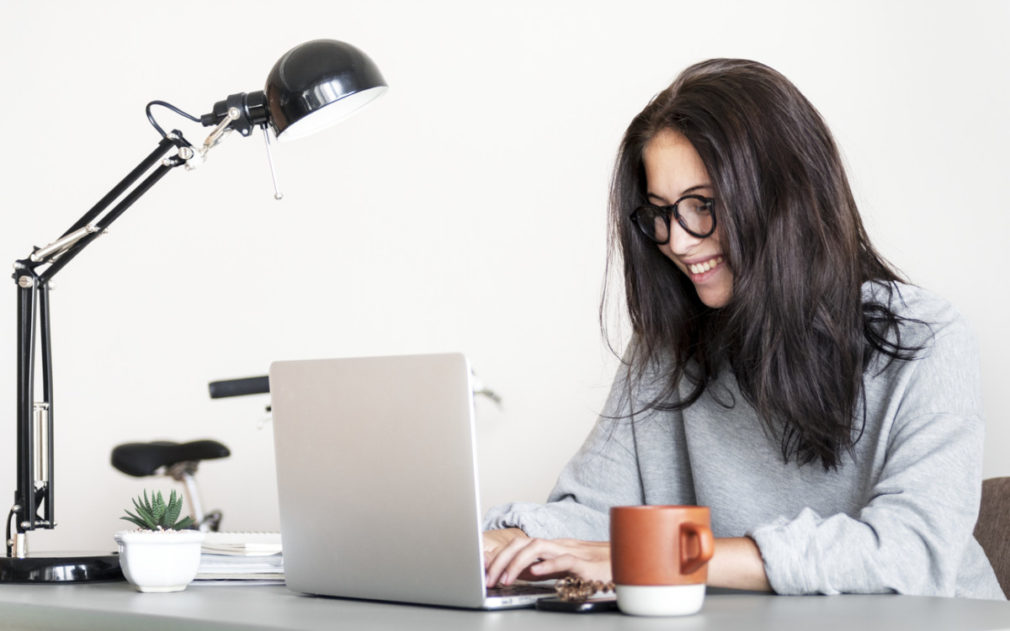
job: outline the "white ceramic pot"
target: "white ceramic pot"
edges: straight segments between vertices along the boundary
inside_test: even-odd
[[[196,575],[199,566],[204,533],[191,530],[150,531],[146,530],[118,531],[114,537],[119,546],[120,562],[124,577],[141,592],[168,592],[184,590]]]

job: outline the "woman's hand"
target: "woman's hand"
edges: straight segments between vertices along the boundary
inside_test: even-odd
[[[483,549],[485,557],[485,565],[489,564],[491,559],[495,557],[501,549],[508,545],[515,538],[529,538],[520,528],[507,528],[505,529],[500,529],[484,531],[483,536]]]
[[[502,552],[515,540],[521,540],[530,541],[530,538],[520,528],[507,528],[485,531],[483,534],[483,549],[485,568],[486,573]],[[497,583],[498,577],[496,574],[496,581],[487,583],[488,586],[493,586]]]
[[[609,581],[611,577],[610,554],[610,542],[595,542],[566,539],[547,540],[530,538],[520,530],[509,529],[484,532],[484,544],[487,586],[509,585],[518,580],[547,580],[572,575],[588,580]]]

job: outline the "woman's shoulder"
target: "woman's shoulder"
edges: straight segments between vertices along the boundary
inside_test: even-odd
[[[889,317],[878,308],[866,311],[876,314],[877,322],[896,324],[883,331],[891,352],[877,353],[868,372],[874,385],[867,385],[868,390],[875,391],[879,401],[888,401],[900,395],[903,418],[911,419],[939,414],[952,414],[977,420],[981,418],[981,400],[980,351],[977,339],[966,318],[948,301],[925,289],[901,283],[892,283],[887,287],[863,288],[872,293],[871,302],[876,305],[886,305],[894,316]],[[892,361],[897,356],[904,361]]]
[[[965,340],[973,340],[973,333],[967,321],[957,308],[946,299],[931,291],[915,285],[897,282],[867,281],[862,288],[864,305],[873,305],[885,308],[898,318],[903,343],[909,342],[913,345],[928,345],[938,337],[952,337]]]

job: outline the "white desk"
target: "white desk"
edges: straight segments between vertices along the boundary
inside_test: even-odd
[[[1010,629],[1010,603],[988,601],[880,595],[870,596],[794,597],[731,593],[709,594],[701,613],[685,618],[635,618],[618,613],[572,614],[514,610],[491,613],[302,596],[279,586],[191,586],[184,592],[165,594],[140,594],[124,583],[50,586],[0,585],[0,629],[119,630],[207,629],[212,630],[256,629],[265,630],[353,629],[376,630],[476,630],[511,631],[620,629],[635,630],[787,630],[796,629],[876,631],[901,629],[959,631]]]

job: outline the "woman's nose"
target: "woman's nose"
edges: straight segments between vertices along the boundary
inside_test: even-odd
[[[679,256],[683,256],[687,254],[703,240],[687,232],[676,220],[670,222],[670,238],[668,244],[673,254]]]

